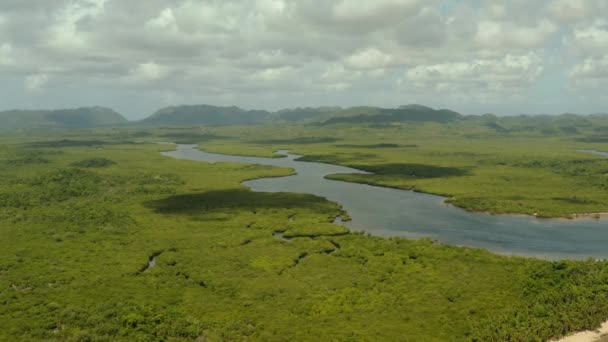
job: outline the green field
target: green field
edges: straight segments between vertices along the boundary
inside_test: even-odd
[[[546,216],[605,210],[600,175],[608,165],[602,158],[574,151],[578,148],[599,148],[603,145],[578,142],[576,137],[545,138],[541,136],[495,137],[471,127],[461,130],[426,124],[412,127],[360,127],[332,129],[306,126],[273,127],[269,126],[184,129],[122,129],[4,136],[0,149],[0,340],[134,341],[319,340],[406,340],[411,341],[444,340],[543,340],[596,326],[608,318],[608,263],[594,260],[553,262],[527,258],[498,256],[482,250],[434,244],[429,240],[388,239],[347,232],[343,227],[330,223],[343,212],[337,204],[309,195],[282,193],[252,193],[239,183],[246,179],[292,174],[292,170],[265,166],[173,160],[158,153],[173,146],[144,143],[165,140],[200,143],[205,149],[227,153],[272,156],[276,148],[286,148],[312,159],[338,163],[375,171],[377,176],[342,176],[350,180],[449,194],[453,203],[470,209],[500,212],[536,212]],[[146,268],[151,257],[155,257],[156,265]],[[553,197],[571,198],[561,202]]]

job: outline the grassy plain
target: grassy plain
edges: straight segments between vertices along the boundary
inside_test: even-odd
[[[158,153],[172,146],[131,142],[169,140],[167,134],[182,134],[182,142],[203,143],[204,148],[236,153],[247,151],[271,155],[276,148],[287,148],[315,159],[369,167],[398,163],[424,173],[431,164],[438,177],[415,178],[401,173],[380,178],[392,186],[415,186],[430,191],[444,184],[449,191],[466,190],[462,177],[479,186],[493,180],[491,162],[484,174],[485,161],[505,161],[504,170],[528,170],[517,165],[531,149],[524,139],[497,155],[499,145],[475,144],[473,156],[457,154],[473,150],[456,133],[452,140],[422,139],[422,132],[442,132],[440,127],[425,126],[405,135],[400,127],[383,129],[357,128],[330,131],[305,127],[273,127],[143,131],[139,130],[70,131],[57,135],[6,136],[0,146],[0,340],[134,341],[253,340],[273,341],[314,340],[486,341],[490,340],[537,341],[597,326],[608,317],[608,263],[594,260],[554,262],[496,255],[481,250],[433,244],[430,240],[386,239],[348,232],[330,222],[342,213],[340,206],[315,196],[284,193],[252,193],[239,184],[245,179],[291,174],[288,169],[233,163],[211,164],[167,158]],[[538,146],[538,158],[562,161],[581,159],[600,162],[601,158],[568,150],[588,145],[556,140]],[[156,265],[148,269],[148,261],[155,255]],[[521,178],[510,174],[516,182],[527,179],[522,172]],[[552,174],[550,168],[533,166],[537,169]],[[523,203],[535,203],[527,196]]]

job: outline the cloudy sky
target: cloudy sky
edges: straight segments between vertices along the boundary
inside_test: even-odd
[[[500,114],[577,112],[581,113],[608,112],[608,0],[218,0],[0,0],[0,110],[16,108],[59,108],[93,105],[111,106],[133,120],[145,116],[158,108],[169,105],[203,103],[272,110],[286,107],[332,105],[373,105],[391,107],[414,102],[474,114],[489,112]]]

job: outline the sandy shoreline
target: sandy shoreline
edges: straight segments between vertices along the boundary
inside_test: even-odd
[[[594,342],[602,340],[603,341],[602,337],[608,336],[608,321],[605,321],[598,330],[592,331],[585,331],[579,332],[569,336],[567,336],[557,340],[551,340],[554,342]]]

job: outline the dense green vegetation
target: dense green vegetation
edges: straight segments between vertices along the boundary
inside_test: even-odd
[[[134,140],[157,141],[173,138],[201,142],[205,148],[235,153],[270,154],[278,147],[288,148],[314,159],[366,167],[377,172],[363,181],[404,183],[453,190],[467,184],[476,191],[499,175],[511,178],[517,192],[530,185],[526,178],[539,173],[534,179],[548,188],[545,178],[555,177],[552,184],[583,186],[604,169],[603,158],[576,152],[573,148],[602,146],[577,141],[581,136],[542,139],[537,135],[501,139],[475,127],[448,129],[436,124],[373,129],[363,126],[334,130],[300,126],[243,128],[71,131],[60,135],[5,137],[0,149],[0,340],[136,341],[247,340],[281,341],[290,340],[487,340],[539,341],[594,327],[608,318],[608,263],[594,260],[553,262],[527,258],[498,256],[482,250],[435,244],[429,240],[387,239],[349,232],[331,222],[343,213],[339,205],[311,195],[283,193],[253,193],[239,184],[246,179],[290,174],[292,170],[234,163],[207,163],[170,159],[158,153],[168,145],[129,143]],[[558,208],[580,208],[579,196],[571,187]],[[524,203],[543,203],[543,193],[529,198],[531,192],[521,192]],[[559,196],[555,188],[546,196]]]
[[[106,158],[99,157],[97,158],[93,158],[81,160],[76,162],[72,163],[72,166],[83,168],[89,168],[104,167],[109,166],[114,164],[116,163],[111,160]]]

